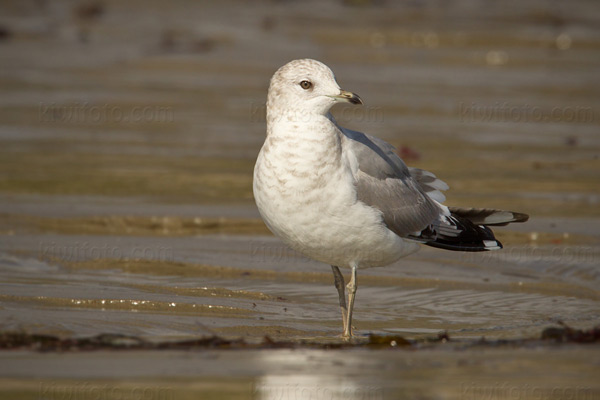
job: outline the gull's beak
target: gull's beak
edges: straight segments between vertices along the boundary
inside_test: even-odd
[[[352,92],[341,90],[339,94],[339,95],[334,96],[330,96],[336,100],[341,101],[348,102],[355,105],[359,104],[363,105],[363,102],[361,98],[356,94]]]

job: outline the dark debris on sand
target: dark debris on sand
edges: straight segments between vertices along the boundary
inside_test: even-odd
[[[478,341],[453,341],[446,332],[439,333],[437,337],[414,340],[410,340],[398,335],[383,335],[371,334],[365,340],[330,342],[325,343],[305,340],[288,341],[274,340],[266,335],[261,342],[252,343],[241,339],[230,339],[214,336],[188,340],[155,342],[134,336],[116,334],[102,334],[90,337],[78,338],[61,338],[53,335],[31,334],[20,332],[0,332],[0,350],[27,350],[48,352],[109,350],[191,350],[214,349],[321,349],[325,350],[334,349],[362,348],[371,349],[408,348],[412,349],[429,348],[448,343],[461,347],[484,346],[490,347],[507,346],[531,346],[552,343],[569,343],[584,344],[600,342],[600,326],[587,330],[572,329],[561,322],[561,327],[551,327],[544,329],[539,338],[508,340],[487,340],[483,338]]]
[[[600,342],[600,325],[588,330],[573,329],[561,321],[559,321],[560,327],[551,327],[544,329],[541,335],[541,340],[551,340],[564,343],[595,343]]]

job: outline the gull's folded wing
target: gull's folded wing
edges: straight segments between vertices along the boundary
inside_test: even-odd
[[[419,232],[434,222],[443,211],[425,191],[412,175],[410,170],[395,152],[393,147],[383,140],[344,128],[340,128],[345,138],[345,145],[348,151],[355,156],[358,164],[358,170],[355,175],[358,200],[381,211],[385,222],[388,228],[400,236],[405,237],[412,233]]]
[[[381,211],[384,221],[388,228],[400,236],[431,246],[450,250],[467,251],[480,251],[500,249],[502,245],[487,226],[501,226],[513,222],[525,222],[529,217],[525,214],[493,209],[447,207],[440,204],[445,198],[442,192],[449,186],[430,172],[416,168],[409,168],[395,152],[393,146],[378,138],[340,127],[347,151],[356,158],[358,166],[355,176],[358,200]]]

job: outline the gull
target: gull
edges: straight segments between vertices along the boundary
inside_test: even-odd
[[[340,88],[331,69],[321,62],[310,59],[299,59],[288,63],[277,70],[270,81],[267,103],[267,135],[256,161],[253,179],[253,192],[258,209],[267,227],[293,249],[312,259],[331,265],[342,314],[344,339],[353,336],[352,317],[357,287],[357,270],[366,268],[386,266],[418,250],[420,244],[456,251],[481,251],[502,249],[501,245],[489,227],[528,220],[527,214],[492,209],[450,207],[443,205],[445,198],[442,192],[449,186],[429,171],[408,167],[396,153],[393,146],[379,138],[341,127],[329,111],[337,103],[364,104],[358,95]],[[350,268],[350,281],[346,286],[340,267]]]

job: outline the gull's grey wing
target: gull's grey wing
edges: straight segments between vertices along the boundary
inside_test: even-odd
[[[358,162],[358,170],[355,176],[356,180],[357,194],[359,200],[382,211],[385,224],[397,234],[404,237],[424,229],[435,221],[443,211],[434,201],[411,172],[423,170],[410,170],[394,151],[393,146],[378,138],[340,127],[345,139],[344,144],[347,148],[356,158]],[[431,174],[421,174],[424,180],[433,184],[435,177]],[[431,187],[432,191],[438,191],[436,187]],[[432,175],[434,180],[430,181]]]
[[[449,189],[446,183],[439,179],[432,173],[428,171],[417,168],[409,167],[410,174],[419,184],[422,190],[431,198],[440,203],[442,203],[446,200],[445,195],[441,192]]]

